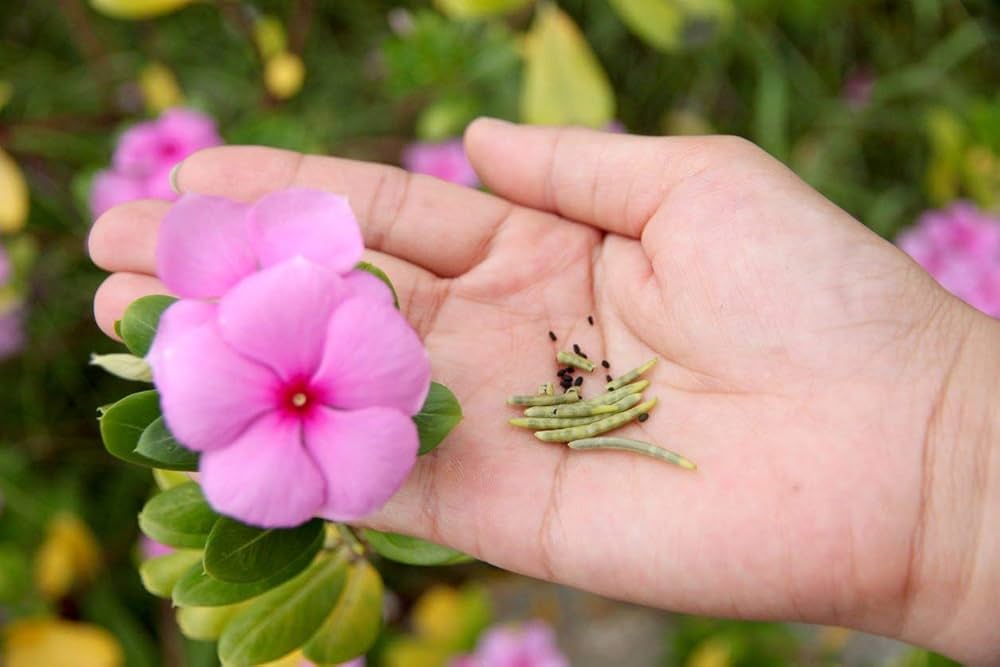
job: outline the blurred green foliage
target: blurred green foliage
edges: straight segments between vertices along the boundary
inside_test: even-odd
[[[519,119],[525,36],[535,18],[531,2],[400,1],[331,2],[266,0],[198,2],[156,20],[124,22],[99,14],[80,0],[49,2],[14,0],[0,5],[0,146],[18,162],[31,188],[30,214],[24,231],[0,242],[34,261],[20,288],[28,309],[26,350],[0,367],[0,619],[47,612],[101,623],[117,634],[130,665],[213,664],[212,646],[181,639],[170,623],[171,614],[142,591],[133,563],[136,512],[152,487],[147,473],[111,459],[100,445],[94,408],[125,394],[129,385],[86,365],[90,353],[117,351],[96,329],[90,316],[92,295],[103,278],[84,256],[90,217],[86,201],[89,177],[107,164],[120,129],[151,114],[140,80],[145,69],[156,62],[174,74],[187,104],[212,113],[230,143],[256,143],[395,163],[409,140],[453,137],[478,114]],[[987,0],[919,0],[872,3],[859,0],[668,0],[679,21],[661,15],[645,35],[631,32],[646,3],[599,0],[559,0],[558,5],[577,24],[612,85],[617,116],[631,132],[653,135],[710,131],[743,135],[755,141],[877,232],[890,238],[925,208],[964,196],[994,207],[1000,203],[1000,59],[996,32],[1000,8]],[[782,626],[696,620],[682,621],[670,641],[670,664],[683,664],[708,641],[724,646],[730,665],[798,664],[802,641]],[[64,511],[81,517],[101,542],[101,571],[59,599],[43,600],[34,586],[35,557],[51,520]],[[305,62],[302,91],[282,101],[267,91],[262,73],[268,52],[254,28],[265,15],[285,28],[284,46]],[[919,652],[900,665],[936,665],[938,659]]]

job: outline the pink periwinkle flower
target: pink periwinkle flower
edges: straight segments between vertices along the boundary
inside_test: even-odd
[[[183,298],[165,311],[148,357],[167,424],[179,442],[200,453],[200,482],[211,505],[222,513],[263,528],[295,526],[317,515],[336,521],[358,519],[381,507],[401,484],[415,462],[419,439],[411,417],[420,410],[430,386],[430,365],[421,340],[394,306],[390,290],[373,276],[352,269],[360,259],[363,246],[360,230],[344,197],[310,190],[288,190],[267,196],[250,205],[208,196],[186,195],[163,218],[158,249],[158,273],[169,289]]]
[[[897,244],[920,264],[948,290],[974,307],[991,316],[1000,318],[1000,217],[982,211],[970,203],[958,202],[944,209],[926,212],[915,226],[903,231],[897,239]]]
[[[144,535],[140,538],[139,549],[142,560],[146,560],[167,555],[174,552],[174,548],[159,542]]]
[[[479,179],[468,159],[461,139],[453,139],[438,143],[418,142],[410,144],[404,151],[402,158],[403,166],[410,171],[431,176],[464,186],[475,187],[479,184]]]
[[[112,159],[112,167],[96,174],[91,189],[91,208],[95,216],[116,205],[137,199],[148,198],[173,200],[177,198],[170,185],[169,173],[176,164],[196,151],[221,144],[222,140],[212,118],[191,109],[176,108],[165,111],[155,120],[139,123],[126,130],[120,137]]]
[[[500,626],[492,628],[481,638],[475,652],[471,655],[459,657],[452,662],[450,667],[569,667],[569,661],[558,648],[554,631],[542,621],[534,620],[520,627]]]

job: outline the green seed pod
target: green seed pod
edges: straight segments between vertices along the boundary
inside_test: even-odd
[[[570,441],[568,446],[577,450],[619,450],[632,452],[644,455],[679,466],[688,470],[696,470],[698,465],[681,455],[650,443],[626,438],[612,437],[596,437]]]
[[[563,394],[553,395],[513,395],[507,398],[507,405],[524,406],[549,406],[573,403],[580,401],[580,397],[578,392],[573,389]]]
[[[610,392],[633,382],[650,369],[657,363],[658,358],[653,358],[635,369],[631,370],[606,384],[606,389]]]
[[[563,405],[555,407],[534,407],[526,409],[523,414],[527,417],[584,417],[605,414],[611,414],[617,411],[613,405],[594,405],[583,402],[570,405]]]
[[[553,383],[546,383],[539,385],[538,389],[537,394],[541,396],[550,396],[554,395],[554,387]]]
[[[587,400],[586,403],[592,405],[611,404],[617,402],[630,395],[640,393],[651,384],[648,380],[641,380],[612,391],[607,392]]]
[[[647,401],[620,413],[614,414],[606,418],[588,425],[552,430],[539,431],[534,434],[538,439],[548,442],[568,442],[592,437],[618,428],[632,421],[642,414],[648,413],[659,401],[655,397]]]
[[[509,423],[515,426],[534,430],[545,429],[553,429],[590,424],[605,418],[604,414],[594,416],[571,418],[547,417],[523,417],[510,419]]]
[[[561,365],[569,365],[588,372],[592,372],[595,368],[593,363],[579,355],[569,352],[561,351],[557,353],[557,362]]]
[[[611,404],[610,405],[615,408],[616,412],[622,412],[642,402],[642,398],[641,394],[632,394],[626,396],[621,400]]]

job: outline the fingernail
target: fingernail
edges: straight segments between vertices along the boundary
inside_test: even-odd
[[[511,127],[515,124],[506,120],[488,116],[482,116],[475,119],[472,124],[489,125],[499,128],[504,127]]]
[[[182,194],[177,180],[179,170],[183,163],[183,160],[174,166],[169,173],[169,181],[171,189],[178,195]]]

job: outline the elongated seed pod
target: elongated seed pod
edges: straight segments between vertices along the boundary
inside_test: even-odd
[[[594,397],[585,401],[587,404],[594,405],[609,404],[617,402],[629,395],[641,393],[650,384],[649,380],[641,380],[639,381]]]
[[[632,452],[644,455],[679,466],[688,470],[697,470],[697,465],[682,455],[665,449],[651,443],[632,439],[616,437],[596,437],[570,441],[568,447],[578,450],[619,450]]]
[[[575,367],[588,372],[592,372],[594,369],[594,364],[580,355],[569,352],[559,351],[557,354],[557,362],[562,365],[567,365]]]
[[[647,401],[625,411],[608,417],[588,425],[560,429],[539,431],[535,433],[536,438],[548,442],[570,442],[576,440],[589,438],[615,429],[628,423],[642,414],[648,413],[659,401],[655,397]]]
[[[655,357],[640,366],[631,370],[607,383],[606,388],[608,391],[612,391],[634,382],[643,374],[653,367],[659,359]]]
[[[545,429],[555,429],[567,427],[586,425],[600,420],[606,418],[606,414],[595,415],[595,416],[571,418],[549,417],[523,417],[510,419],[509,423],[515,426],[534,430]]]
[[[544,383],[539,386],[537,394],[543,396],[550,396],[554,395],[554,387],[552,383]]]
[[[584,402],[580,402],[569,405],[563,405],[552,407],[541,407],[529,408],[524,411],[525,417],[581,417],[598,415],[603,414],[611,414],[617,411],[612,405],[592,405]]]
[[[580,402],[580,397],[578,392],[572,389],[564,394],[552,395],[513,395],[507,398],[507,405],[526,406],[549,406],[566,404]]]
[[[642,398],[641,394],[629,394],[619,401],[609,404],[618,412],[622,412],[642,402]]]

